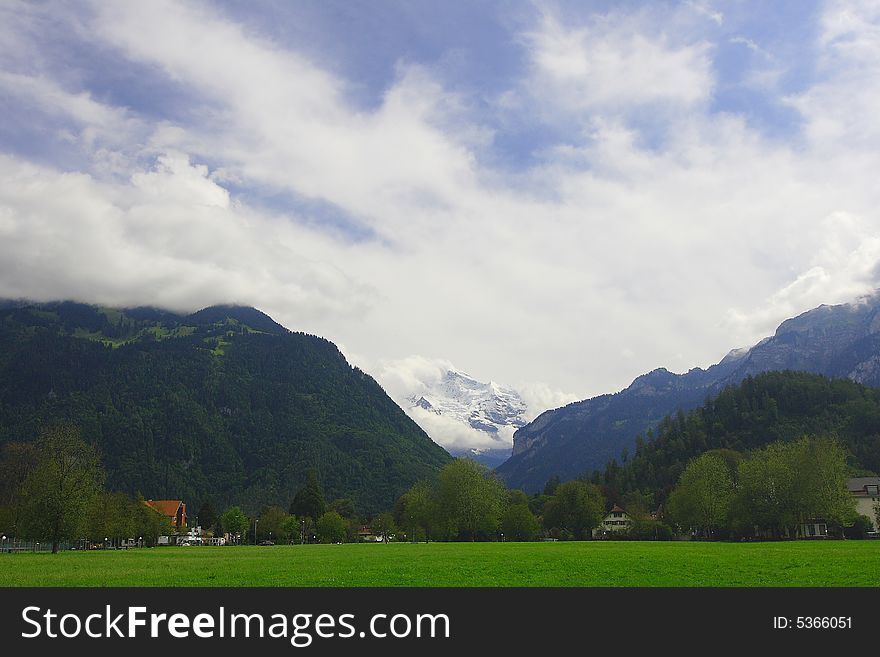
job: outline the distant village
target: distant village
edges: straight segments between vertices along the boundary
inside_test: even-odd
[[[243,542],[243,535],[224,532],[216,535],[212,530],[189,525],[186,504],[183,500],[144,500],[144,504],[166,519],[173,532],[159,536],[156,545],[161,546],[218,546],[239,544]],[[848,479],[847,488],[855,503],[857,513],[870,519],[872,527],[868,533],[871,538],[880,537],[880,527],[877,522],[875,507],[880,501],[880,477],[860,477]],[[621,537],[630,531],[634,521],[623,508],[615,504],[602,520],[599,526],[592,530],[593,539],[611,539]],[[826,538],[830,536],[828,523],[822,519],[813,519],[801,525],[800,538]],[[358,542],[381,542],[385,540],[408,540],[405,534],[385,536],[380,532],[374,532],[369,525],[358,527],[356,538]],[[138,547],[144,545],[143,540],[132,537],[121,542],[117,547]],[[310,537],[289,538],[290,543],[311,542]],[[685,540],[692,538],[692,534],[683,534],[674,538]],[[275,543],[270,539],[264,539],[261,544],[270,545]],[[657,519],[657,512],[651,514],[653,519]],[[99,544],[92,547],[105,547]]]

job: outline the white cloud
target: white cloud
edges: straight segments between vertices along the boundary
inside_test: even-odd
[[[115,137],[121,140],[129,135],[128,124],[134,122],[124,109],[108,106],[94,100],[88,92],[69,93],[51,80],[40,77],[14,73],[0,70],[0,87],[6,94],[14,94],[21,99],[27,98],[33,106],[45,111],[70,117],[78,123],[94,130],[101,127],[104,137]]]
[[[453,134],[439,128],[458,108],[454,95],[448,94],[416,67],[401,67],[397,82],[387,90],[382,106],[373,112],[361,112],[347,101],[346,84],[297,54],[251,34],[245,34],[240,27],[214,16],[208,6],[162,2],[146,4],[99,4],[98,32],[134,60],[161,67],[168,75],[205,95],[218,109],[184,132],[164,132],[162,145],[225,161],[225,170],[234,170],[242,180],[316,198],[331,199],[334,204],[366,220],[386,238],[404,242],[407,233],[424,229],[424,215],[401,212],[400,205],[434,204],[441,209],[471,184],[473,160],[467,149],[458,144]]]
[[[846,166],[847,162],[836,161],[837,156],[857,143],[864,149],[880,146],[880,129],[876,120],[877,108],[880,104],[880,5],[869,0],[853,2],[836,0],[829,3],[822,14],[819,26],[819,80],[805,91],[788,99],[791,105],[802,113],[807,123],[806,131],[813,148],[836,160],[827,163],[837,167]]]
[[[644,105],[666,105],[676,108],[705,102],[712,91],[713,81],[709,44],[703,41],[683,44],[672,43],[661,31],[649,29],[650,17],[610,15],[598,18],[588,25],[564,25],[553,13],[545,13],[538,29],[526,35],[533,68],[529,89],[534,97],[540,99],[554,111],[565,109],[572,111],[633,111]]]
[[[774,293],[761,305],[751,311],[729,310],[728,321],[732,329],[752,339],[758,329],[769,335],[784,320],[818,305],[845,303],[870,293],[880,286],[880,233],[861,217],[842,212],[834,212],[819,223],[825,238],[810,267],[797,275],[795,279]]]
[[[281,295],[290,310],[312,316],[358,314],[373,292],[322,261],[319,254],[328,246],[327,238],[287,223],[254,214],[229,202],[228,193],[207,178],[207,167],[190,164],[184,156],[173,154],[160,157],[154,170],[135,172],[127,183],[102,183],[85,174],[65,173],[29,164],[8,156],[0,156],[0,216],[4,217],[0,247],[0,296],[45,299],[72,298],[120,305],[146,303],[187,310],[212,303],[234,300],[261,305],[274,304]]]
[[[697,2],[693,0],[687,0],[685,4],[698,14],[710,20],[719,26],[724,25],[724,17],[723,12],[712,7],[711,3],[707,2]]]
[[[555,388],[544,382],[526,382],[512,385],[525,403],[527,408],[527,417],[530,421],[546,410],[560,407],[580,399],[578,395],[564,392]]]
[[[367,364],[363,367],[373,372],[390,396],[403,405],[409,397],[419,396],[432,386],[442,380],[448,371],[456,369],[450,360],[414,355],[395,360],[382,360],[376,365]]]

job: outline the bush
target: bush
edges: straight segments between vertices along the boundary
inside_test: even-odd
[[[858,515],[855,519],[852,526],[845,527],[843,531],[845,538],[854,539],[864,539],[867,537],[867,533],[873,529],[873,525],[870,519],[866,516],[862,515]]]
[[[634,540],[671,540],[673,533],[671,528],[667,525],[659,521],[653,520],[634,520],[632,525],[625,537]]]
[[[505,511],[501,519],[501,531],[507,540],[516,541],[531,541],[535,539],[540,531],[540,525],[537,519],[529,509],[528,505],[519,503],[509,506]]]

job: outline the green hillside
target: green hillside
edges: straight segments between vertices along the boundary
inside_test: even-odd
[[[690,459],[711,449],[726,449],[744,452],[778,441],[790,441],[804,436],[835,435],[849,452],[849,465],[854,475],[865,472],[880,472],[880,389],[869,388],[845,379],[832,379],[819,375],[788,371],[767,373],[745,379],[741,384],[728,386],[716,397],[693,411],[663,418],[655,434],[637,438],[635,454],[623,454],[622,463],[611,461],[604,471],[593,475],[593,481],[605,486],[612,498],[634,490],[654,493],[658,502],[663,500],[675,484]]]
[[[254,510],[266,504],[287,505],[305,481],[308,468],[316,469],[327,499],[350,497],[365,515],[390,507],[396,498],[416,481],[430,475],[450,459],[383,391],[371,377],[351,366],[332,343],[316,336],[290,332],[253,307],[212,307],[186,317],[150,308],[118,310],[66,302],[34,305],[8,303],[0,309],[0,443],[34,440],[43,424],[70,419],[82,428],[84,437],[98,445],[107,474],[107,488],[157,498],[181,498],[194,506],[209,498],[218,506],[233,502]]]

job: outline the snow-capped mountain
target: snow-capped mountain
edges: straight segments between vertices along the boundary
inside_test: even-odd
[[[440,416],[446,425],[458,430],[483,433],[478,446],[452,452],[474,457],[489,464],[496,464],[509,455],[514,431],[527,423],[527,406],[517,392],[511,388],[493,382],[483,383],[460,371],[449,369],[440,379],[408,398],[410,415],[442,444],[443,437],[434,435],[444,425],[429,422],[431,415]],[[433,425],[429,431],[424,420]]]

